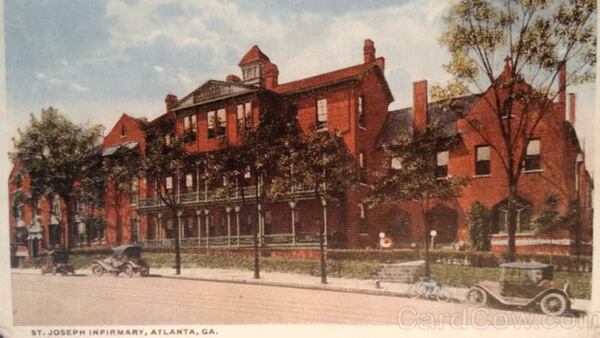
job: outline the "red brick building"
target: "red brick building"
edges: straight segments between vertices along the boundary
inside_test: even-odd
[[[440,120],[448,134],[461,134],[460,144],[438,155],[438,164],[447,175],[471,177],[470,183],[455,200],[434,205],[430,212],[433,228],[437,229],[439,243],[463,243],[469,238],[465,224],[466,214],[474,201],[479,201],[493,209],[493,225],[496,231],[492,239],[493,251],[505,250],[506,237],[503,204],[507,194],[506,182],[497,156],[465,122],[464,117],[478,116],[495,136],[492,112],[485,103],[485,96],[493,95],[492,91],[456,99],[462,102],[461,111],[446,112],[437,103],[427,103],[427,81],[414,82],[413,107],[389,111],[388,106],[394,99],[384,75],[385,59],[376,55],[373,41],[366,39],[363,47],[364,59],[357,65],[279,85],[277,66],[255,45],[239,61],[242,76],[229,75],[223,80],[209,80],[181,99],[169,93],[165,99],[165,117],[176,119],[176,135],[186,138],[186,149],[193,153],[214,152],[225,146],[223,139],[234,145],[241,143],[242,130],[257,124],[262,111],[284,109],[290,105],[297,107],[298,124],[303,132],[315,129],[339,133],[358,164],[366,174],[364,180],[349,190],[343,202],[317,201],[309,191],[296,191],[293,198],[260,206],[264,216],[257,222],[257,205],[233,195],[226,199],[212,195],[213,183],[202,182],[201,166],[187,169],[178,176],[164,178],[167,188],[180,195],[186,206],[180,222],[153,194],[145,178],[132,182],[132,192],[117,198],[113,184],[108,184],[106,205],[103,211],[107,228],[93,243],[113,244],[135,242],[151,247],[172,247],[175,225],[180,224],[183,247],[210,247],[223,248],[251,245],[251,231],[258,223],[262,245],[304,248],[317,245],[317,221],[325,217],[329,244],[353,247],[377,247],[379,232],[387,233],[397,246],[410,246],[420,240],[423,223],[414,205],[399,202],[396,206],[366,210],[361,203],[376,170],[395,164],[386,159],[381,146],[403,132],[411,135],[413,130],[433,119]],[[574,233],[582,233],[580,242],[589,241],[591,230],[591,200],[592,180],[585,168],[583,151],[573,128],[575,116],[575,95],[570,94],[569,118],[565,119],[566,97],[552,107],[561,111],[544,120],[527,147],[530,165],[523,174],[518,193],[524,206],[519,215],[517,242],[518,251],[546,251],[552,246],[554,252],[574,252]],[[572,203],[578,203],[581,211],[577,226],[584,231],[563,231],[550,241],[533,234],[530,224],[531,216],[539,210],[550,191],[559,194],[561,211],[566,211]],[[120,145],[143,150],[145,146],[144,121],[123,115],[103,140],[104,155],[108,156]],[[21,214],[11,213],[11,228],[32,226],[31,206],[24,203]],[[42,206],[41,230],[44,246],[51,245],[51,222]],[[12,197],[17,190],[26,188],[26,181],[19,189],[12,174],[9,189]],[[248,194],[255,189],[255,178],[248,175]]]

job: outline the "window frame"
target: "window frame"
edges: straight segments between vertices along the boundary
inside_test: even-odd
[[[475,146],[475,159],[474,172],[474,176],[491,176],[491,148],[489,144],[483,144]],[[484,148],[488,148],[488,156],[487,154],[488,159],[483,160],[479,158],[479,150]],[[484,169],[485,172],[482,172],[482,169]]]
[[[435,177],[438,178],[444,178],[449,176],[449,150],[448,150],[437,151],[436,156]],[[440,154],[442,154],[444,153],[446,154],[445,159],[445,165],[440,165]]]
[[[328,129],[328,105],[327,98],[321,97],[322,98],[317,98],[315,102],[316,108],[316,127],[317,131],[324,131]],[[321,118],[324,116],[324,119]],[[324,112],[322,110],[323,108]]]
[[[366,129],[366,122],[365,117],[366,119],[365,108],[365,102],[364,95],[359,95],[357,98],[357,122],[359,127]]]
[[[523,161],[523,172],[537,172],[542,170],[541,161],[541,148],[542,146],[540,138],[533,138],[528,140],[525,157]],[[530,144],[531,146],[532,142],[538,142],[537,150],[537,154],[529,154]],[[533,165],[533,167],[530,166]]]

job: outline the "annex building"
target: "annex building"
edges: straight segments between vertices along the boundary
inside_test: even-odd
[[[501,136],[493,128],[495,116],[486,101],[493,91],[457,98],[461,111],[446,111],[435,102],[428,102],[428,86],[426,81],[413,82],[413,105],[392,112],[388,108],[394,97],[384,75],[385,59],[377,56],[373,40],[366,39],[363,48],[364,59],[356,65],[286,83],[278,83],[279,68],[255,45],[239,60],[240,76],[233,74],[210,80],[180,98],[171,94],[166,95],[164,118],[174,118],[176,135],[186,139],[186,150],[192,153],[213,152],[225,147],[223,139],[234,145],[242,142],[243,130],[257,125],[261,112],[295,106],[301,133],[314,129],[340,134],[364,175],[340,202],[316,200],[310,190],[296,190],[289,198],[260,206],[264,216],[257,219],[257,204],[236,194],[225,197],[213,194],[214,183],[202,181],[202,165],[165,178],[165,187],[184,201],[185,209],[181,215],[173,215],[148,187],[154,181],[143,178],[133,181],[131,192],[117,199],[113,185],[108,184],[105,208],[93,211],[102,215],[106,224],[85,224],[83,216],[77,219],[77,226],[65,233],[65,207],[58,197],[48,196],[36,205],[17,201],[16,195],[28,192],[28,177],[17,177],[18,163],[13,169],[8,187],[10,194],[10,226],[16,256],[27,257],[34,255],[42,248],[64,245],[67,237],[72,246],[115,245],[125,243],[137,243],[150,248],[172,248],[176,225],[181,224],[182,247],[224,250],[252,246],[252,229],[258,228],[261,246],[292,248],[298,256],[318,246],[318,222],[324,219],[328,246],[356,248],[379,247],[379,233],[383,232],[392,239],[395,247],[414,247],[423,241],[424,222],[416,206],[409,202],[369,209],[361,203],[373,181],[373,173],[384,168],[394,170],[399,164],[385,156],[382,146],[400,135],[410,135],[433,119],[441,122],[447,135],[460,135],[460,141],[451,149],[438,153],[436,176],[468,176],[469,184],[462,188],[459,198],[433,204],[427,215],[430,227],[437,230],[436,244],[461,248],[468,242],[467,213],[476,200],[492,209],[492,251],[503,252],[507,246],[506,178],[497,153],[479,137],[465,119],[475,117],[488,123],[493,140]],[[585,167],[584,153],[574,129],[576,112],[575,95],[563,91],[551,108],[558,111],[543,120],[527,143],[527,158],[517,192],[520,207],[517,213],[517,252],[535,252],[574,253],[577,248],[590,248],[592,223],[591,194],[594,185]],[[549,237],[536,234],[531,224],[532,216],[539,211],[550,192],[560,195],[560,212],[565,212],[575,204],[580,212],[576,224]],[[153,123],[124,114],[103,139],[103,155],[108,156],[120,146],[145,149],[144,123]],[[247,194],[252,195],[258,180],[247,173]],[[77,209],[83,214],[89,207],[82,206]]]

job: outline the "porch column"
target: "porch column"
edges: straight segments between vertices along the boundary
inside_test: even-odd
[[[296,244],[295,225],[295,211],[296,201],[294,200],[288,201],[291,208],[291,221],[292,241],[292,245],[295,246]]]
[[[232,209],[230,206],[226,206],[225,209],[227,220],[227,228],[228,244],[229,248],[231,245],[231,217],[230,213]]]
[[[204,211],[205,217],[206,235],[206,246],[208,249],[209,245],[210,238],[209,225],[209,209],[205,209]]]
[[[236,226],[237,242],[237,246],[239,249],[240,245],[240,206],[235,206],[234,209],[236,216]]]
[[[198,246],[201,246],[201,215],[202,213],[200,209],[196,210],[197,225],[198,237]]]
[[[208,181],[206,178],[204,181],[204,199],[206,203],[208,200]],[[206,166],[205,169],[205,177],[208,177],[208,166]]]
[[[323,207],[323,217],[324,241],[324,245],[327,246],[327,202],[325,198],[321,198],[321,203]]]
[[[200,179],[200,162],[196,163],[196,201],[199,202],[200,200],[200,185],[199,187]]]

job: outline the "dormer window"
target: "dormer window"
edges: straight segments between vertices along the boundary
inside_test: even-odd
[[[316,104],[317,108],[317,118],[316,129],[319,130],[327,130],[328,113],[327,112],[327,99],[323,98],[324,99],[319,99]]]
[[[262,64],[260,63],[256,63],[254,64],[245,66],[242,70],[243,81],[251,81],[253,80],[262,78]]]

